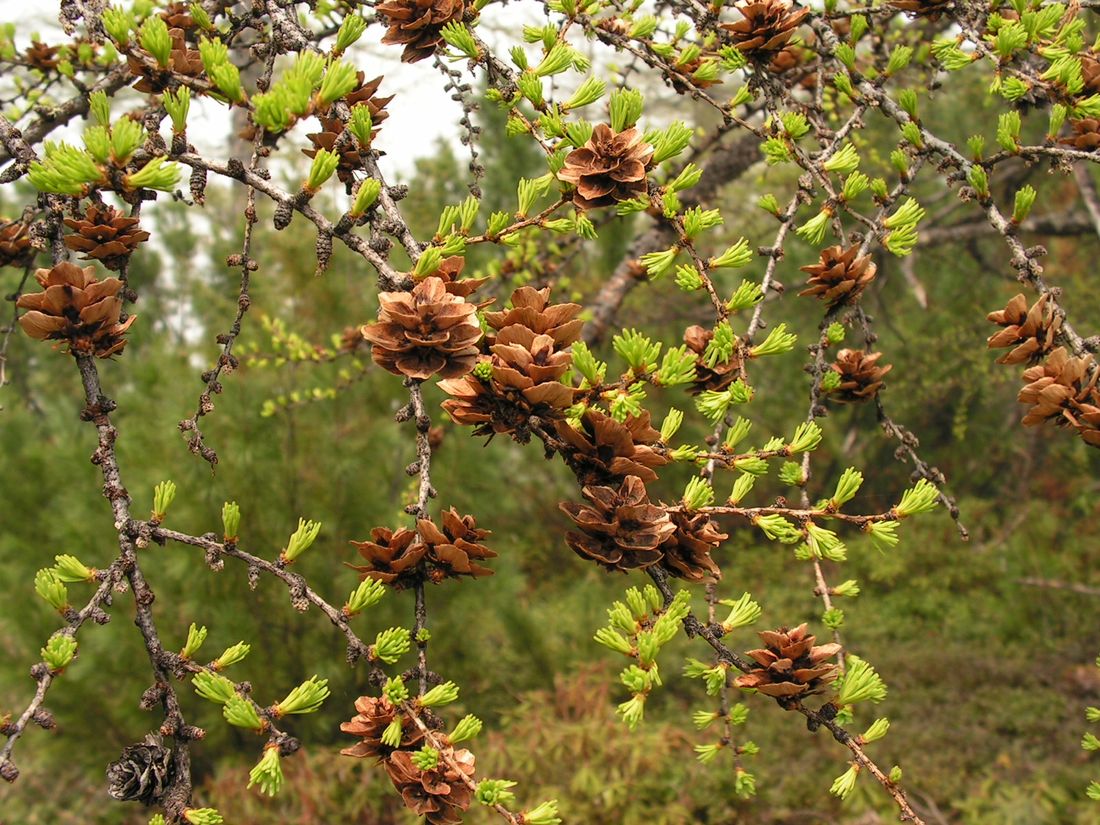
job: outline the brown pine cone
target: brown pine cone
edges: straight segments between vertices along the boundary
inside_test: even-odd
[[[1029,310],[1024,294],[1018,294],[1010,300],[1005,309],[989,313],[986,319],[1005,328],[988,338],[988,348],[1014,347],[1011,351],[997,359],[997,363],[1007,364],[1028,363],[1034,364],[1046,357],[1054,347],[1055,339],[1061,327],[1062,316],[1050,301],[1047,294],[1042,295]]]
[[[567,532],[567,544],[582,558],[592,559],[607,569],[624,571],[648,567],[661,561],[664,555],[661,545],[677,530],[667,513],[650,502],[642,479],[632,475],[626,477],[618,488],[605,486],[585,486],[581,493],[590,505],[563,501],[559,506],[576,524],[582,532]]]
[[[582,485],[616,483],[625,477],[636,476],[644,483],[658,479],[654,468],[668,463],[669,458],[651,447],[660,440],[660,433],[650,425],[650,412],[646,411],[639,416],[630,416],[622,423],[591,407],[581,417],[579,429],[575,429],[567,420],[558,421],[556,425],[557,434],[566,444],[567,449],[561,454]]]
[[[717,363],[712,367],[706,364],[704,357],[707,347],[713,336],[713,330],[697,325],[692,325],[685,330],[683,342],[697,355],[695,369],[696,379],[688,390],[694,396],[706,391],[722,391],[743,375],[744,356],[739,342],[732,356],[728,361]]]
[[[550,336],[557,347],[562,348],[569,346],[578,340],[584,321],[575,317],[583,310],[579,304],[571,303],[554,304],[550,302],[550,287],[536,290],[528,285],[515,290],[510,298],[512,308],[496,312],[484,312],[486,324],[498,331],[512,325],[521,325],[536,333]]]
[[[374,8],[389,27],[382,39],[383,44],[399,44],[405,46],[401,58],[402,62],[416,62],[433,55],[443,41],[441,32],[445,25],[451,22],[462,22],[467,7],[462,0],[385,0]]]
[[[463,778],[472,778],[475,773],[475,757],[469,750],[448,748],[440,751],[437,767],[426,771],[416,766],[410,751],[396,751],[384,763],[388,775],[400,794],[406,806],[418,816],[425,816],[425,825],[458,825],[462,820],[461,812],[467,810],[473,798],[473,793]],[[458,769],[451,767],[452,762]]]
[[[364,81],[365,73],[357,72],[357,88],[342,98],[349,108],[365,102],[371,115],[372,125],[372,136],[378,133],[381,122],[388,118],[389,114],[386,110],[386,106],[394,99],[394,95],[382,97],[376,95],[384,77],[380,75],[369,81]]]
[[[676,529],[661,546],[664,556],[660,565],[673,576],[695,582],[714,581],[721,578],[721,571],[710,555],[712,550],[728,538],[728,534],[721,532],[714,520],[707,514],[678,511],[670,512],[670,518]]]
[[[877,268],[870,254],[859,255],[860,244],[855,244],[846,249],[836,245],[821,251],[819,263],[800,267],[801,271],[809,273],[808,288],[799,292],[799,296],[813,295],[827,302],[829,308],[855,301],[876,276]]]
[[[107,769],[108,795],[117,801],[137,801],[147,805],[158,804],[173,781],[174,765],[171,750],[163,745],[159,737],[148,735],[144,742],[125,747],[119,759],[109,764]]]
[[[733,45],[747,57],[767,59],[787,45],[796,29],[809,12],[808,8],[792,9],[789,0],[763,0],[736,6],[737,10],[743,15],[743,19],[733,23],[724,23],[720,27],[728,32]]]
[[[118,294],[123,284],[118,278],[97,279],[93,266],[82,268],[64,261],[50,269],[38,269],[34,277],[43,288],[43,292],[23,294],[17,301],[17,306],[29,310],[19,317],[19,321],[25,332],[35,339],[64,341],[74,355],[85,354],[108,358],[122,351],[127,342],[124,336],[137,316],[131,315],[121,322],[122,301]]]
[[[1092,356],[1071,357],[1063,346],[1055,349],[1044,363],[1028,368],[1022,375],[1027,384],[1018,393],[1018,401],[1028,405],[1029,409],[1022,421],[1024,426],[1036,426],[1051,420],[1059,426],[1073,428],[1090,446],[1100,446],[1100,395],[1095,387],[1100,373]]]
[[[831,369],[840,376],[840,383],[830,391],[830,396],[835,400],[842,403],[867,401],[877,395],[883,385],[883,378],[892,368],[892,364],[881,367],[876,366],[883,353],[868,353],[862,350],[843,349],[838,352],[836,361],[831,365]]]
[[[607,206],[647,194],[647,170],[652,162],[654,147],[643,141],[641,132],[636,128],[630,128],[617,133],[607,124],[598,124],[584,147],[573,150],[566,156],[564,166],[557,174],[558,179],[576,186],[572,201],[578,208],[585,209]]]
[[[444,281],[437,277],[428,277],[416,285],[411,292],[383,292],[378,296],[381,306],[378,323],[362,326],[363,337],[372,343],[372,358],[380,366],[392,373],[422,380],[438,375],[442,378],[456,378],[469,372],[476,363],[478,355],[477,343],[482,333],[476,317],[476,306],[448,292]]]
[[[1100,119],[1092,118],[1085,118],[1081,119],[1071,119],[1070,124],[1073,133],[1067,137],[1059,138],[1058,142],[1081,151],[1094,151],[1100,144]]]
[[[112,207],[93,203],[88,209],[83,219],[65,218],[65,224],[76,233],[65,237],[64,242],[69,249],[83,253],[83,260],[99,260],[108,269],[118,271],[122,269],[138,246],[150,237],[149,233],[138,228],[139,218],[128,217]]]
[[[403,528],[395,531],[388,528],[379,527],[371,530],[371,540],[360,542],[351,542],[368,564],[362,566],[346,565],[359,572],[362,579],[369,578],[380,581],[396,589],[403,589],[413,586],[422,579],[419,570],[419,564],[427,553],[427,549],[416,532]]]
[[[0,225],[0,266],[26,266],[32,261],[36,251],[31,245],[30,226],[20,221],[7,222],[3,221]]]
[[[1084,84],[1081,94],[1086,96],[1100,92],[1100,61],[1091,51],[1085,51],[1079,55],[1081,63],[1082,77]]]
[[[340,731],[358,737],[362,740],[351,747],[341,749],[340,754],[360,758],[374,757],[384,759],[397,750],[381,742],[381,737],[397,713],[397,708],[385,697],[360,696],[355,702],[356,715],[349,721],[341,723]],[[400,748],[416,748],[423,739],[425,733],[403,713],[402,718]]]
[[[496,553],[480,542],[490,534],[490,530],[478,529],[473,515],[460,515],[453,507],[441,514],[442,520],[442,530],[430,519],[417,519],[418,540],[427,548],[426,558],[428,579],[436,583],[461,576],[482,577],[492,575],[493,571],[476,563],[476,561],[497,557]]]
[[[183,2],[171,2],[161,11],[160,16],[165,22],[169,29],[180,29],[186,32],[195,27],[195,23],[190,13],[190,4]]]
[[[825,662],[840,653],[841,645],[834,643],[814,646],[815,636],[807,634],[807,625],[804,623],[793,629],[782,628],[777,631],[763,631],[759,633],[766,647],[746,652],[760,667],[736,678],[735,683],[738,687],[755,689],[764,694],[776,698],[799,697],[822,692],[835,677],[838,666]]]
[[[35,40],[24,51],[25,60],[30,66],[45,72],[56,68],[60,61],[58,54],[60,47],[50,46]]]

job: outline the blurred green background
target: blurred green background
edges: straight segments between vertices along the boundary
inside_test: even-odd
[[[907,264],[886,256],[864,301],[892,370],[883,399],[891,415],[921,437],[920,455],[944,471],[972,538],[965,543],[942,511],[904,525],[902,545],[885,555],[853,536],[847,564],[828,571],[830,581],[857,578],[863,593],[846,603],[845,645],[874,663],[889,685],[890,735],[871,749],[881,765],[901,764],[916,805],[929,823],[1100,823],[1083,787],[1100,772],[1080,747],[1085,705],[1100,703],[1100,611],[1100,455],[1064,432],[1019,428],[1019,368],[995,366],[985,316],[1017,292],[1003,244],[980,232],[960,243],[926,243]],[[479,775],[513,778],[522,803],[557,798],[568,823],[876,823],[896,820],[889,798],[865,777],[844,805],[826,792],[846,766],[844,748],[757,696],[743,734],[761,747],[744,765],[757,776],[757,798],[737,800],[728,758],[700,766],[691,747],[709,739],[691,726],[690,710],[711,707],[699,684],[680,678],[678,661],[706,650],[682,640],[664,655],[667,686],[654,694],[642,729],[631,735],[614,717],[621,661],[591,640],[611,600],[645,577],[608,575],[569,552],[557,503],[577,493],[565,468],[501,437],[488,446],[443,419],[434,386],[427,395],[445,435],[431,467],[441,506],[472,513],[493,532],[495,576],[429,590],[432,666],[463,687],[453,718],[474,711],[487,722],[475,745]],[[331,348],[331,336],[375,317],[377,302],[372,271],[338,247],[328,273],[314,277],[312,228],[275,233],[263,209],[241,370],[228,376],[203,429],[222,459],[216,471],[189,453],[175,423],[193,413],[218,332],[233,318],[238,284],[223,260],[240,247],[240,194],[211,185],[205,209],[157,204],[155,241],[133,259],[138,319],[125,355],[100,369],[106,392],[118,400],[119,457],[137,515],[149,510],[154,483],[171,478],[180,487],[167,524],[195,534],[218,529],[222,501],[240,502],[243,547],[273,559],[301,516],[323,521],[322,535],[299,569],[337,604],[355,584],[353,539],[364,539],[375,525],[401,525],[413,435],[392,416],[405,397],[399,381],[359,359],[286,360],[286,335]],[[182,687],[188,719],[209,732],[193,753],[201,803],[217,806],[232,823],[412,823],[380,769],[336,754],[348,741],[337,729],[367,685],[363,669],[347,668],[340,637],[316,610],[296,614],[281,586],[266,580],[251,592],[240,564],[212,574],[193,548],[155,546],[142,551],[165,644],[179,648],[192,621],[209,627],[208,651],[246,639],[253,654],[234,671],[268,703],[314,672],[328,678],[333,693],[320,713],[292,722],[305,747],[284,764],[288,788],[273,802],[243,789],[262,742],[225,725],[217,708]],[[95,432],[79,420],[81,389],[72,361],[16,334],[8,352],[12,383],[0,395],[0,515],[0,713],[23,707],[34,689],[27,672],[58,619],[33,593],[33,572],[64,552],[101,567],[115,556],[115,539],[97,468],[89,463]],[[159,723],[137,706],[149,678],[129,599],[121,595],[108,626],[82,630],[80,656],[48,695],[58,730],[28,732],[15,751],[23,778],[0,791],[0,823],[146,823],[149,814],[108,800],[102,772],[119,751]],[[808,622],[822,632],[810,568],[751,529],[730,523],[730,538],[715,555],[724,570],[721,597],[751,592],[765,607],[760,627]],[[845,466],[859,466],[868,478],[852,511],[883,511],[909,483],[910,466],[897,461],[869,406],[833,409],[815,460],[811,497],[829,489]],[[755,368],[754,442],[790,432],[804,414],[808,384],[802,347]],[[1084,335],[1100,312],[1096,236],[1045,237],[1047,271]],[[577,250],[539,249],[560,263],[556,297],[588,300],[618,262],[634,229],[625,221],[602,227],[600,240]],[[420,238],[432,234],[440,207],[465,197],[465,157],[445,145],[418,163],[405,206]],[[759,167],[722,190],[723,238],[768,245],[775,222],[751,204],[765,191],[786,197],[794,183],[787,172]],[[687,323],[706,322],[708,307],[667,280],[634,290],[618,321],[674,343]],[[525,143],[503,138],[498,117],[486,111],[486,213],[513,204],[516,175],[542,173]],[[921,112],[935,130],[958,141],[997,122],[981,90],[960,86]],[[764,313],[812,340],[822,306],[794,294],[814,253],[795,240],[778,270],[788,292]],[[1020,167],[994,192],[1005,205],[1025,180],[1040,188],[1039,215],[1074,213],[1073,179]],[[497,295],[546,273],[523,259],[478,249],[466,269],[504,273]],[[939,227],[980,217],[931,179],[918,193]],[[364,636],[411,618],[411,595],[401,592],[355,622]],[[871,124],[861,135],[870,164],[882,167],[896,136]],[[687,479],[685,468],[669,468],[653,493],[671,501]],[[754,491],[756,501],[791,492],[773,477]],[[672,403],[688,408],[682,394],[653,397],[657,418]],[[1086,592],[1024,584],[1031,579],[1085,586]],[[334,215],[341,195],[326,193],[317,205]],[[740,630],[730,645],[753,648],[755,635]],[[9,293],[20,273],[5,269],[0,276]],[[698,419],[682,435],[702,439]]]

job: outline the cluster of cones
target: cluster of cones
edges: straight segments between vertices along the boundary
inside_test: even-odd
[[[478,563],[498,555],[482,543],[491,531],[478,528],[473,515],[460,515],[453,507],[441,514],[441,526],[430,519],[418,519],[415,531],[405,528],[394,530],[380,527],[373,529],[369,540],[352,543],[367,563],[361,566],[349,565],[360,573],[361,577],[375,579],[397,589],[407,588],[425,580],[439,583],[449,578],[489,576],[494,571]]]
[[[1062,314],[1047,294],[1042,295],[1030,308],[1021,293],[1011,299],[1005,309],[990,313],[987,319],[1003,328],[988,339],[989,348],[1010,348],[1009,352],[999,358],[997,363],[1030,365],[1023,373],[1024,386],[1018,394],[1018,400],[1029,406],[1022,422],[1026,426],[1036,426],[1049,422],[1073,430],[1090,446],[1100,447],[1100,391],[1097,387],[1100,369],[1092,355],[1071,356],[1064,346],[1056,346],[1062,323]]]
[[[836,245],[823,250],[817,263],[801,267],[808,275],[807,286],[799,295],[816,297],[826,303],[828,309],[855,303],[877,275],[877,267],[869,253],[860,254],[861,248],[858,243],[846,248]],[[884,377],[892,369],[892,365],[878,365],[883,353],[852,349],[841,349],[828,369],[840,379],[828,389],[831,399],[841,403],[857,403],[873,399],[884,386]]]
[[[360,738],[358,743],[340,752],[345,755],[361,758],[375,758],[381,763],[408,808],[418,816],[425,816],[427,825],[454,825],[462,820],[461,814],[470,806],[473,796],[468,782],[475,774],[475,756],[468,750],[455,748],[449,745],[441,749],[436,767],[428,770],[418,767],[412,755],[423,746],[425,735],[420,726],[385,697],[360,696],[355,703],[357,714],[349,721],[341,724],[341,731]],[[399,720],[401,733],[398,747],[391,747],[382,741],[383,734],[395,720]],[[444,734],[437,734],[440,740],[446,741]]]

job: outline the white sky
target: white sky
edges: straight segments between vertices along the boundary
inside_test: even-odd
[[[380,89],[383,95],[397,94],[387,108],[389,115],[378,137],[377,148],[387,154],[380,160],[386,176],[399,179],[409,172],[415,159],[433,153],[439,137],[457,143],[460,106],[443,91],[444,78],[429,59],[411,65],[400,63],[400,47],[380,45],[383,28],[373,25],[347,56],[371,79],[380,74],[386,76]],[[58,2],[36,2],[28,18],[26,0],[0,0],[0,22],[17,22],[16,43],[19,49],[28,45],[32,34],[38,32],[47,43],[60,42],[64,36],[56,23],[59,6]],[[200,152],[219,158],[226,155],[224,136],[228,131],[227,108],[213,101],[192,99],[192,110],[200,117],[189,119],[188,137]],[[516,31],[526,22],[537,21],[536,7],[513,3],[508,5],[492,4],[486,10],[481,35],[492,41],[492,29]],[[304,134],[314,130],[315,120],[297,128],[294,133],[298,141],[304,143]],[[56,135],[72,140],[79,136],[82,121],[73,124],[76,128]]]

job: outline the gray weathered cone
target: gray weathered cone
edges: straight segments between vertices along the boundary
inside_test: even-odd
[[[126,747],[117,761],[111,763],[107,768],[108,794],[114,799],[121,801],[139,801],[149,806],[161,800],[171,783],[173,771],[172,751],[163,746],[159,737],[149,734],[143,742]]]

